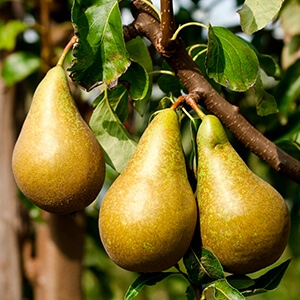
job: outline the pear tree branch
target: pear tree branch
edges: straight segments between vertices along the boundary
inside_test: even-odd
[[[171,0],[161,0],[161,25],[162,37],[161,41],[162,49],[169,49],[171,40],[172,37],[175,31],[175,23],[173,11],[173,1]]]
[[[218,117],[222,122],[235,136],[244,146],[265,161],[272,168],[283,173],[287,177],[300,184],[300,162],[279,148],[256,129],[239,113],[239,108],[231,104],[213,89],[204,77],[196,64],[188,54],[182,41],[178,39],[171,44],[172,48],[164,48],[162,44],[162,31],[160,22],[155,12],[145,4],[138,0],[131,1],[131,10],[135,21],[131,24],[124,27],[124,37],[126,42],[138,35],[147,37],[170,66],[178,77],[186,87],[193,98],[196,102]]]

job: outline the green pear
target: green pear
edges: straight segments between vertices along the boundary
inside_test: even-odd
[[[269,184],[254,174],[243,161],[231,145],[221,123],[217,117],[210,115],[204,117],[197,134],[198,159],[198,171],[197,194],[199,210],[201,239],[203,247],[214,253],[226,271],[238,274],[252,273],[273,263],[280,257],[286,246],[288,240],[290,228],[290,216],[286,203],[279,193]]]
[[[49,212],[59,214],[68,214],[86,207],[95,199],[102,187],[105,176],[105,160],[102,148],[92,132],[81,116],[71,95],[65,72],[61,66],[55,66],[48,72],[35,91],[30,109],[28,113],[13,151],[12,162],[13,172],[17,185],[26,197],[39,207]]]
[[[197,204],[187,177],[185,161],[181,143],[180,128],[176,112],[168,108],[160,112],[149,125],[142,136],[135,152],[125,169],[112,185],[105,196],[101,205],[99,219],[100,236],[106,251],[110,257],[116,264],[125,269],[138,272],[158,272],[170,268],[180,260],[188,249],[194,233],[197,217]]]

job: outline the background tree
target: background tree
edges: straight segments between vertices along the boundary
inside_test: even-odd
[[[27,299],[45,299],[47,294],[52,299],[81,298],[81,280],[85,299],[122,299],[128,287],[136,275],[116,267],[107,257],[99,240],[97,220],[99,206],[104,193],[116,176],[124,167],[135,149],[135,143],[145,128],[149,117],[156,110],[170,105],[170,95],[177,97],[183,93],[189,93],[204,108],[217,115],[234,135],[230,133],[231,141],[242,157],[255,172],[275,186],[288,202],[291,211],[292,229],[289,246],[281,261],[294,256],[281,284],[276,291],[256,296],[251,299],[298,299],[297,280],[299,276],[299,185],[299,162],[293,158],[299,159],[299,45],[299,3],[295,0],[279,1],[274,13],[268,5],[268,1],[260,1],[273,15],[274,23],[264,24],[256,14],[251,19],[245,6],[242,25],[244,32],[253,34],[247,36],[242,31],[238,20],[229,24],[218,23],[225,9],[238,16],[235,12],[243,3],[239,1],[222,1],[210,3],[206,1],[175,2],[175,22],[170,14],[163,11],[173,11],[169,1],[162,1],[162,23],[169,26],[160,26],[158,15],[147,4],[137,1],[120,3],[123,20],[128,24],[123,29],[129,55],[119,73],[111,76],[100,68],[97,53],[92,53],[89,47],[101,27],[117,16],[117,2],[109,2],[114,11],[109,20],[103,7],[93,7],[89,1],[85,3],[90,14],[80,14],[83,10],[78,1],[1,2],[0,40],[2,76],[6,86],[1,87],[1,146],[6,148],[1,152],[1,196],[2,211],[0,220],[2,229],[1,234],[1,271],[0,291],[6,291],[3,299],[20,299],[22,294]],[[101,136],[101,143],[108,154],[108,163],[113,168],[108,168],[106,184],[95,203],[74,218],[59,218],[43,213],[20,195],[22,202],[16,202],[10,165],[10,155],[14,141],[25,116],[34,89],[47,70],[56,63],[62,50],[74,33],[70,19],[71,11],[80,42],[74,53],[76,61],[71,70],[74,82],[88,89],[104,80],[112,88],[115,83],[114,79],[128,69],[118,82],[125,84],[101,94],[90,124],[97,136],[103,135],[102,120],[114,121],[123,130],[113,133],[122,138],[123,157],[120,157],[120,148],[112,144],[109,136]],[[214,55],[214,49],[210,42],[221,37],[223,33],[213,31],[218,24],[251,42],[259,62],[260,78],[255,84],[244,82],[240,84],[229,73],[230,88],[224,86],[224,77],[218,75],[218,65],[213,64],[213,59],[207,61],[206,70],[204,62],[207,55]],[[146,287],[137,298],[143,299],[185,299],[186,280],[178,275],[172,275],[154,287]],[[74,84],[70,87],[83,115],[89,120],[92,111],[91,103],[99,93],[97,88],[86,94]],[[185,117],[182,121],[182,130],[184,147],[192,171],[193,165],[193,134]],[[169,42],[179,25],[194,21],[213,24],[209,29],[197,26],[185,27],[179,34],[181,42]],[[96,24],[100,27],[89,27],[89,37],[83,29],[83,25],[94,19],[98,14],[103,14],[102,22]],[[18,208],[20,204],[27,207],[31,221],[22,218]],[[143,90],[132,89],[131,79],[135,73],[141,81],[135,85]],[[148,37],[147,47],[138,39],[132,39],[139,35]],[[57,229],[60,223],[66,224],[66,229],[63,233]],[[66,70],[71,65],[72,55],[70,54],[65,65]],[[246,120],[256,127],[269,140],[263,138]],[[121,40],[120,29],[113,38]],[[76,268],[67,273],[67,265]],[[185,51],[185,47],[191,47],[195,44],[199,46]],[[81,59],[90,57],[89,65]],[[23,255],[23,273],[21,267],[21,251]],[[211,89],[206,80],[210,82],[217,91]],[[206,76],[214,77],[221,86]],[[93,76],[85,76],[87,68]],[[250,10],[252,1],[245,1]],[[251,151],[267,162],[272,168],[256,156]],[[20,233],[25,229],[27,239]],[[206,79],[197,70],[197,64]],[[66,234],[70,228],[75,234]],[[137,56],[143,52],[143,59]],[[126,86],[130,93],[124,93]],[[283,152],[269,141],[274,142]],[[107,37],[112,33],[109,28]],[[133,61],[129,67],[129,58]],[[23,275],[23,293],[21,290]],[[158,8],[160,3],[153,3]],[[174,75],[181,79],[182,84]],[[86,234],[83,242],[84,229]]]

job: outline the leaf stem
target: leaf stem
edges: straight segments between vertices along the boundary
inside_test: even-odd
[[[202,47],[203,47],[207,48],[207,44],[196,44],[190,47],[188,53],[190,57],[192,55],[192,51],[197,48]]]
[[[139,0],[144,3],[150,7],[155,11],[161,21],[161,14],[159,10],[150,2],[146,0]]]
[[[204,53],[207,52],[207,48],[206,48],[202,50],[197,53],[193,58],[194,61],[196,61],[199,56]]]
[[[65,59],[68,53],[75,43],[78,41],[78,38],[75,34],[70,40],[66,46],[65,47],[57,63],[57,66],[62,66]]]
[[[190,22],[186,23],[184,25],[180,25],[173,35],[171,39],[172,40],[176,40],[177,36],[182,29],[189,26],[199,26],[207,29],[209,28],[208,26],[198,22]]]
[[[159,71],[154,71],[148,72],[148,75],[159,74],[164,74],[168,75],[175,76],[175,73],[171,71],[165,70],[157,70]]]

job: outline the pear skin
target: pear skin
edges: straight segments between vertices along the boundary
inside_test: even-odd
[[[217,117],[210,115],[204,117],[197,134],[198,159],[198,171],[197,194],[199,210],[201,239],[203,247],[215,254],[227,272],[239,274],[251,273],[268,266],[275,262],[282,254],[287,244],[290,230],[290,216],[286,203],[280,194],[269,184],[254,174],[243,161],[231,145],[221,123]]]
[[[142,136],[135,152],[125,169],[112,185],[105,196],[100,208],[99,223],[100,236],[106,252],[115,263],[125,269],[137,272],[157,272],[165,270],[171,267],[181,259],[187,250],[191,242],[195,228],[197,217],[197,208],[195,199],[187,177],[185,161],[181,143],[179,122],[176,113],[169,108],[160,112],[149,125]]]
[[[68,214],[82,209],[87,206],[95,199],[102,187],[105,176],[105,160],[102,148],[94,135],[79,113],[71,94],[64,69],[60,66],[56,66],[49,70],[35,91],[30,109],[28,113],[13,151],[12,166],[15,179],[19,188],[26,197],[39,207],[49,212],[59,214]]]

